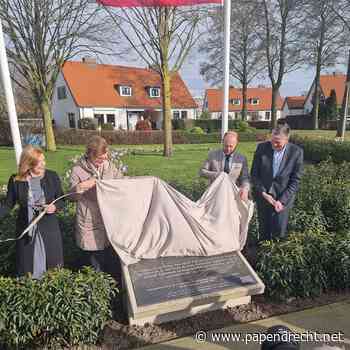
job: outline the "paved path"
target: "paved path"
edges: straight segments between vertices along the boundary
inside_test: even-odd
[[[333,337],[337,338],[339,332],[343,332],[342,343],[333,343],[331,344],[341,346],[346,350],[350,350],[350,301],[331,304],[329,305],[292,313],[245,324],[236,325],[219,330],[216,332],[225,332],[227,338],[235,334],[237,338],[241,333],[241,340],[225,340],[217,341],[212,339],[216,331],[201,333],[200,336],[206,335],[207,340],[202,342],[195,341],[195,336],[176,339],[171,341],[141,348],[147,350],[180,350],[184,349],[189,350],[193,349],[220,350],[228,349],[259,350],[261,346],[255,341],[247,341],[254,337],[258,337],[260,332],[265,332],[271,325],[281,324],[285,325],[299,334],[306,334],[307,330],[311,338],[311,332],[323,333],[326,337],[325,333],[334,333]],[[314,349],[325,342],[302,342],[301,350],[309,350]]]

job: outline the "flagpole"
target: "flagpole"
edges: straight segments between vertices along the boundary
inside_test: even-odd
[[[8,63],[7,59],[5,43],[2,26],[1,19],[0,20],[0,75],[2,79],[2,84],[4,89],[7,107],[8,115],[10,123],[12,138],[15,150],[16,160],[17,164],[19,163],[20,157],[22,151],[22,147],[19,129],[16,111],[14,97],[11,82]]]
[[[222,112],[222,138],[224,134],[228,129],[228,114],[229,108],[228,110],[229,98],[229,89],[230,55],[230,28],[231,6],[231,0],[224,0],[224,82],[223,89]]]

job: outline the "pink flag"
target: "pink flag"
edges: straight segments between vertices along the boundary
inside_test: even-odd
[[[97,3],[107,6],[120,7],[149,7],[172,6],[185,6],[202,4],[211,3],[217,3],[221,4],[223,0],[97,0]]]

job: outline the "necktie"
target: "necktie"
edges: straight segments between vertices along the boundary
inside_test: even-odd
[[[226,155],[225,157],[224,172],[228,174],[230,173],[230,155]]]

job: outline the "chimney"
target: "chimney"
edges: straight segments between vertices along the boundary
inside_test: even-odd
[[[95,65],[97,64],[97,62],[96,58],[92,57],[83,57],[82,60],[83,63]]]

